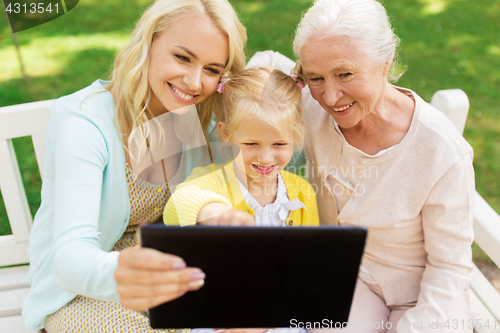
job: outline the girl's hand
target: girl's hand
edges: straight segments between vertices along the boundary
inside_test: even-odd
[[[249,214],[247,212],[241,211],[221,203],[214,202],[206,205],[200,210],[198,217],[198,223],[205,225],[218,226],[255,226],[255,221],[253,217]]]
[[[137,246],[122,251],[119,256],[117,268],[114,275],[117,283],[117,291],[121,299],[121,304],[126,307],[138,311],[143,311],[161,304],[175,299],[185,294],[186,292],[196,290],[203,286],[205,274],[199,268],[186,268],[185,262],[179,257],[161,252],[153,249],[143,248]]]

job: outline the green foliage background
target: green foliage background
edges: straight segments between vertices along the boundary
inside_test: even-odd
[[[468,94],[471,106],[464,135],[475,151],[476,188],[496,211],[500,212],[500,93],[500,0],[394,0],[384,2],[398,35],[402,40],[400,56],[403,64],[407,65],[407,70],[397,85],[413,89],[429,102],[433,93],[441,89],[460,88]],[[109,78],[114,56],[127,42],[136,20],[150,1],[146,0],[105,0],[80,0],[79,4],[67,14],[43,25],[16,34],[20,44],[22,58],[31,81],[29,86],[23,79],[10,30],[3,6],[0,15],[0,106],[4,106],[60,97],[85,87],[98,78]],[[249,41],[246,53],[248,57],[260,50],[273,49],[293,58],[291,47],[292,35],[303,11],[311,5],[311,0],[231,0],[248,30]],[[29,138],[19,138],[14,141],[32,214],[39,208],[41,183],[32,147]],[[0,235],[11,233],[3,203],[0,197]]]

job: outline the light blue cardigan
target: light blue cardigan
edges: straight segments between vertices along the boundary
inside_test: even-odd
[[[114,274],[118,261],[118,252],[109,252],[125,231],[130,215],[130,208],[125,171],[125,161],[124,150],[114,123],[115,106],[111,94],[102,87],[108,82],[98,80],[91,85],[71,95],[62,97],[51,106],[49,123],[46,134],[45,172],[41,195],[42,203],[35,217],[30,236],[29,256],[31,265],[28,277],[31,289],[23,305],[23,314],[27,328],[37,330],[43,328],[46,316],[56,311],[72,300],[77,294],[107,301],[119,301]]]

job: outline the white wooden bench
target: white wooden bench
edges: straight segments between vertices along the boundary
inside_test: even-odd
[[[474,265],[470,287],[470,303],[475,325],[475,331],[478,333],[500,333],[500,294],[491,284],[478,268]],[[500,267],[500,217],[476,191],[474,206],[474,227],[475,241],[494,263]],[[436,92],[432,97],[431,104],[447,115],[461,133],[463,133],[468,113],[469,103],[467,95],[462,91],[458,89],[444,90]]]
[[[45,151],[45,140],[44,135],[49,116],[49,107],[53,100],[43,101],[0,108],[0,187],[13,235],[0,236],[0,266],[25,264],[25,266],[5,268],[0,268],[0,333],[32,332],[25,328],[21,312],[22,303],[29,289],[26,279],[29,261],[27,250],[32,219],[11,139],[31,135],[40,172],[43,178],[43,163]],[[474,266],[470,292],[470,301],[477,333],[500,333],[500,295],[479,270]],[[500,217],[477,192],[476,194],[474,212],[474,223],[475,241],[496,264],[500,267]],[[448,116],[462,134],[469,109],[469,102],[466,94],[460,90],[441,90],[435,93],[431,103]]]
[[[45,132],[49,117],[49,107],[54,100],[43,101],[0,108],[0,188],[13,235],[0,236],[0,267],[14,265],[27,264],[23,266],[4,268],[0,268],[0,333],[31,332],[25,328],[23,319],[21,315],[22,304],[29,290],[29,286],[26,282],[29,261],[27,250],[29,239],[29,234],[32,224],[32,218],[12,142],[13,138],[31,136],[40,172],[43,177],[43,163],[45,152]]]

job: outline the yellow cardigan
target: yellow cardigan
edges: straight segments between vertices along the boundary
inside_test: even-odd
[[[234,162],[223,165],[214,165],[216,171],[212,171],[212,166],[195,168],[185,182],[178,185],[165,207],[163,216],[165,225],[179,225],[183,226],[195,224],[200,210],[207,204],[213,202],[219,202],[249,213],[254,216],[255,212],[246,202],[239,187],[234,170]],[[299,199],[307,209],[292,210],[286,221],[286,226],[312,226],[319,225],[319,220],[315,193],[311,185],[301,177],[286,171],[280,171],[285,184],[289,200]]]

